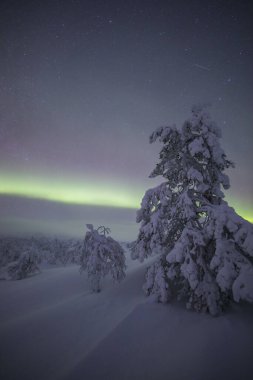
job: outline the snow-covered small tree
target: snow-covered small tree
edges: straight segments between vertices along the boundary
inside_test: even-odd
[[[87,224],[88,231],[86,233],[84,241],[83,251],[81,257],[81,264],[80,271],[87,271],[91,286],[92,292],[99,292],[101,289],[101,279],[110,273],[113,279],[113,280],[119,282],[125,278],[125,269],[126,269],[124,252],[120,244],[109,236],[105,236],[110,233],[110,229],[103,226],[101,226],[96,229],[91,224]]]
[[[181,299],[186,299],[187,307],[200,311],[209,311],[212,315],[216,315],[232,300],[238,301],[242,299],[253,303],[253,226],[235,213],[234,209],[230,207],[224,199],[223,189],[229,189],[229,178],[224,172],[227,168],[235,166],[227,158],[219,143],[221,131],[211,119],[204,107],[192,107],[192,117],[183,124],[182,129],[178,130],[175,126],[158,128],[150,137],[151,144],[158,139],[162,144],[159,162],[149,177],[161,176],[166,180],[160,185],[147,191],[142,201],[141,208],[137,213],[137,222],[141,223],[138,237],[132,248],[132,258],[142,260],[156,252],[160,258],[147,270],[144,290],[149,295],[153,295],[158,301],[166,302],[176,295]]]
[[[29,249],[28,249],[20,255],[19,259],[18,260],[11,263],[7,266],[7,274],[9,279],[16,280],[20,280],[25,278],[30,275],[35,274],[40,272],[38,265],[39,258],[38,253],[34,247]]]

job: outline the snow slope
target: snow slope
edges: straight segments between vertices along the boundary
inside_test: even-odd
[[[61,267],[45,270],[39,275],[20,281],[0,281],[0,378],[6,380],[14,380],[88,379],[219,379],[223,377],[234,379],[249,379],[253,373],[252,355],[253,349],[253,311],[252,307],[235,307],[222,317],[215,318],[186,311],[182,305],[176,304],[164,306],[148,302],[141,290],[146,265],[133,262],[128,258],[127,262],[128,266],[126,279],[120,285],[113,285],[111,279],[105,279],[101,293],[95,294],[90,293],[86,276],[79,275],[77,266]]]
[[[178,307],[153,304],[144,304],[139,306],[108,336],[85,358],[73,372],[66,376],[67,380],[87,379],[134,380],[142,379],[149,380],[161,379],[168,380],[218,380],[222,379],[235,380],[249,380],[253,378],[252,354],[253,350],[252,329],[252,309],[243,314],[238,310],[227,316],[218,318],[192,313]]]

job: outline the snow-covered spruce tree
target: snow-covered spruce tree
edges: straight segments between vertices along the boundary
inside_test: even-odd
[[[99,292],[101,289],[101,279],[108,274],[111,274],[114,281],[119,282],[125,278],[125,269],[126,269],[124,252],[120,244],[109,236],[107,236],[111,229],[101,226],[96,229],[91,224],[87,224],[88,231],[86,233],[84,241],[83,251],[81,257],[81,264],[80,271],[87,271],[91,286],[92,292]]]
[[[163,176],[165,180],[161,185],[147,191],[142,201],[141,208],[137,213],[137,222],[141,223],[138,237],[132,248],[132,259],[137,258],[142,261],[153,253],[158,253],[158,260],[147,270],[144,288],[146,294],[151,295],[161,302],[168,302],[175,294],[178,299],[185,299],[187,307],[200,311],[207,311],[214,315],[218,315],[231,300],[237,301],[242,300],[253,302],[253,226],[235,213],[234,209],[228,206],[224,199],[223,189],[229,189],[229,178],[224,172],[227,168],[235,166],[227,158],[219,143],[221,131],[211,119],[203,107],[193,107],[191,118],[184,123],[180,131],[175,127],[160,127],[150,137],[151,144],[158,139],[162,144],[159,162],[149,177]]]

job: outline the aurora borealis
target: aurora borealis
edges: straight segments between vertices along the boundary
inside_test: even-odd
[[[134,239],[137,228],[134,216],[145,190],[161,181],[147,178],[157,162],[159,147],[148,143],[149,134],[158,126],[176,123],[179,127],[189,115],[192,105],[198,103],[211,103],[210,112],[222,129],[223,137],[221,142],[228,157],[236,163],[235,169],[229,171],[232,187],[227,193],[227,201],[246,219],[253,221],[253,189],[252,166],[253,117],[252,108],[253,88],[252,45],[252,7],[250,1],[154,1],[92,0],[82,1],[14,1],[1,1],[0,10],[1,39],[0,52],[0,180],[0,230],[4,233],[41,233],[82,235],[85,223],[108,224],[116,237]]]
[[[137,192],[125,185],[125,186],[114,183],[105,184],[92,180],[85,182],[76,181],[68,183],[64,179],[56,181],[38,177],[28,177],[24,175],[20,176],[17,173],[14,177],[2,174],[2,181],[0,185],[0,194],[52,201],[69,204],[90,205],[96,206],[113,207],[135,209],[139,207],[139,201],[142,195],[141,191]]]

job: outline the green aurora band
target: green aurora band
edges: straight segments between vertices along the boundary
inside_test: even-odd
[[[0,195],[7,195],[58,202],[69,204],[92,205],[96,206],[111,207],[133,209],[138,209],[145,190],[138,188],[130,184],[118,183],[105,184],[102,179],[101,182],[90,180],[86,182],[74,179],[64,180],[56,178],[49,178],[45,179],[31,175],[19,175],[0,173]],[[253,222],[253,208],[245,203],[236,200],[230,197],[226,197],[228,203],[235,208],[236,212],[248,221]]]
[[[70,204],[88,205],[134,209],[139,207],[142,194],[141,189],[137,195],[136,190],[129,185],[114,183],[112,181],[110,185],[103,183],[103,181],[99,182],[92,180],[87,180],[87,182],[69,178],[68,180],[64,180],[57,178],[44,178],[31,175],[16,175],[4,174],[0,173],[0,194],[52,201]]]

